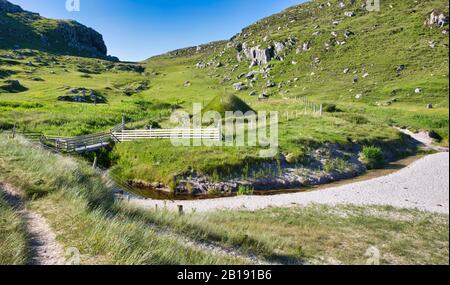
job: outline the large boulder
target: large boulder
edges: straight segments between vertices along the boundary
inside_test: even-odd
[[[25,87],[17,80],[6,80],[4,85],[0,85],[0,93],[16,93],[23,92],[28,90],[29,89]]]
[[[83,88],[73,88],[68,91],[65,96],[61,96],[57,97],[58,101],[70,102],[81,103],[106,103],[107,101],[105,97],[95,90]]]
[[[237,91],[241,91],[247,89],[247,87],[243,82],[240,82],[233,84],[233,88]]]
[[[443,27],[448,24],[448,16],[444,14],[444,13],[436,9],[432,11],[426,23],[430,26],[437,26],[442,28]]]

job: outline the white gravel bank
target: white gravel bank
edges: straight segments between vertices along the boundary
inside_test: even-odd
[[[131,199],[130,204],[146,208],[165,207],[172,210],[176,210],[178,205],[183,205],[186,212],[203,212],[221,209],[242,209],[253,210],[270,207],[283,207],[299,205],[305,206],[311,203],[333,205],[343,204],[366,205],[388,205],[400,208],[414,208],[431,212],[449,214],[449,153],[440,153],[430,155],[397,172],[390,175],[366,181],[359,182],[338,187],[321,190],[313,192],[286,194],[274,196],[246,196],[195,201],[163,201],[136,199]]]

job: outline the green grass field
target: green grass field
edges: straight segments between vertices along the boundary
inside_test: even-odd
[[[53,154],[41,149],[32,147],[22,139],[10,140],[1,135],[0,146],[0,181],[9,182],[28,197],[27,208],[44,216],[65,249],[75,248],[79,251],[82,264],[244,264],[250,261],[237,257],[220,255],[210,250],[201,249],[191,245],[187,240],[205,244],[215,244],[231,250],[239,250],[242,255],[252,254],[265,261],[286,264],[298,263],[315,264],[365,264],[371,255],[367,256],[368,250],[374,247],[380,252],[380,264],[448,264],[448,215],[432,214],[414,210],[404,210],[387,207],[325,206],[294,207],[282,209],[272,208],[256,211],[220,211],[212,213],[193,213],[182,216],[162,210],[145,211],[133,208],[124,203],[114,203],[111,191],[104,177],[90,168],[84,161]],[[21,220],[0,200],[1,264],[23,264],[26,259],[26,235]]]
[[[344,17],[341,9],[333,7],[319,9],[316,2],[303,4],[261,20],[245,29],[230,42],[213,43],[199,52],[194,48],[151,58],[139,64],[146,68],[144,72],[124,71],[135,64],[112,63],[105,60],[55,55],[36,51],[19,59],[0,58],[0,93],[0,129],[11,130],[15,123],[19,130],[43,132],[48,135],[73,136],[108,130],[120,122],[123,114],[127,118],[129,128],[140,128],[156,123],[163,127],[174,127],[168,120],[173,110],[183,109],[192,114],[192,103],[200,103],[206,106],[212,101],[227,94],[236,94],[255,111],[278,111],[280,118],[280,153],[271,161],[275,164],[288,155],[302,153],[307,149],[320,147],[327,143],[337,143],[343,148],[349,145],[379,145],[389,152],[389,145],[401,146],[403,139],[391,126],[405,127],[414,130],[435,131],[442,139],[437,144],[448,146],[448,35],[443,34],[440,28],[424,26],[424,21],[434,8],[449,12],[445,1],[440,0],[415,2],[403,0],[386,2],[380,12],[370,13],[355,4],[356,17]],[[241,173],[247,164],[258,163],[257,148],[192,148],[188,150],[171,146],[168,142],[143,141],[117,145],[108,156],[116,174],[124,179],[166,183],[191,171],[208,174],[217,173],[223,180],[231,173]],[[253,70],[259,72],[260,66],[249,69],[247,60],[239,62],[236,57],[236,51],[229,43],[246,43],[250,46],[266,46],[273,42],[283,41],[288,38],[295,39],[296,45],[286,47],[282,54],[284,61],[272,60],[269,78],[276,85],[272,88],[266,87],[266,80],[259,76],[252,82],[238,76]],[[69,89],[85,88],[104,98],[107,103],[99,104],[58,101],[59,96],[68,96]],[[297,98],[304,98],[316,104],[334,104],[340,112],[326,113],[321,117],[303,116],[304,105]],[[9,80],[19,80],[26,91],[11,93]],[[254,86],[244,91],[234,91],[232,84],[240,81]],[[296,53],[296,47],[310,41],[310,51]],[[261,102],[257,96],[249,96],[252,90],[258,95],[264,92],[271,96]],[[201,69],[195,67],[198,62],[222,63]],[[355,34],[346,39],[343,34],[348,29]],[[0,50],[0,56],[12,53],[10,49]],[[339,36],[335,39],[329,35],[335,31]],[[331,45],[327,51],[324,45],[328,41]],[[335,20],[339,20],[337,27],[331,23]],[[358,77],[358,82],[352,83],[353,77]],[[416,93],[415,88],[420,88],[422,93]],[[346,40],[344,46],[336,43]],[[316,36],[311,35],[316,31],[321,33]],[[432,40],[435,48],[428,46]],[[314,64],[315,57],[321,61]],[[426,107],[432,103],[432,110]],[[189,155],[179,156],[187,151]]]

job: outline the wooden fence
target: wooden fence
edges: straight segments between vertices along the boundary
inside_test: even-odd
[[[112,139],[110,133],[98,133],[89,135],[70,138],[59,138],[55,139],[55,146],[58,150],[66,152],[86,152],[96,150],[107,146],[111,143]]]
[[[94,151],[106,147],[112,143],[118,143],[138,140],[159,139],[198,139],[215,140],[219,141],[222,139],[222,135],[220,126],[216,128],[186,129],[160,129],[138,130],[124,130],[125,125],[123,120],[121,124],[114,127],[109,132],[99,133],[82,136],[67,138],[52,136],[47,136],[41,133],[16,133],[24,136],[29,139],[35,141],[39,141],[42,146],[53,149],[58,152],[65,152],[67,153],[76,152],[80,153]],[[16,136],[15,128],[12,133],[12,137]]]
[[[220,128],[207,128],[203,129],[161,129],[139,130],[123,130],[119,132],[113,132],[112,136],[120,142],[124,142],[137,140],[154,139],[199,139],[218,140],[222,140],[221,132]]]

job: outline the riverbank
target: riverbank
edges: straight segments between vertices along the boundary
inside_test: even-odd
[[[186,212],[206,212],[227,209],[240,209],[253,210],[272,207],[281,207],[304,206],[311,204],[337,205],[341,204],[364,205],[386,205],[401,208],[417,209],[430,212],[448,214],[449,210],[449,153],[439,153],[424,157],[404,169],[389,175],[369,180],[322,190],[302,193],[284,194],[273,196],[245,196],[195,201],[163,201],[130,197],[129,204],[143,208],[152,209],[156,207],[176,210],[180,204]]]

